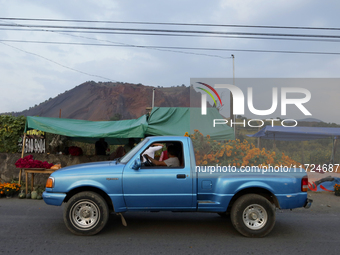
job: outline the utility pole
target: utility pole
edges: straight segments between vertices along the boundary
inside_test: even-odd
[[[231,120],[235,123],[236,120],[234,115],[233,112],[233,97],[231,91],[230,92],[230,120]],[[234,60],[235,58],[233,54],[231,54],[231,56],[233,60],[233,85],[235,85],[235,69]],[[234,134],[236,140],[236,125],[234,124]]]
[[[146,107],[146,109],[147,115],[148,113],[149,115],[154,107],[154,103],[155,93],[155,88],[153,88],[152,97],[152,106],[150,107]]]
[[[154,102],[155,92],[155,88],[153,88],[152,102],[152,108],[154,108]]]

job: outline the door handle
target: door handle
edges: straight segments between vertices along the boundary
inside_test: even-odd
[[[186,178],[186,175],[184,174],[177,174],[177,178]]]

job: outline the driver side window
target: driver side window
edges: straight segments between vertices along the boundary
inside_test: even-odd
[[[156,142],[152,144],[146,149],[141,153],[140,157],[142,164],[142,168],[155,168],[153,167],[162,168],[183,168],[184,166],[183,150],[183,146],[181,142],[177,141],[165,141],[163,142]]]

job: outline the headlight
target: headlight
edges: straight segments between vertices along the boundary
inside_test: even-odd
[[[47,180],[46,184],[46,188],[53,188],[54,186],[54,178],[53,177],[49,177]]]

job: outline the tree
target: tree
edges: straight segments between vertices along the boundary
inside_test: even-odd
[[[122,115],[118,113],[115,113],[110,119],[110,121],[117,121],[122,119]]]
[[[17,152],[18,148],[18,141],[24,131],[26,119],[24,116],[15,117],[7,115],[1,115],[0,118],[0,152],[10,153],[14,153]]]

